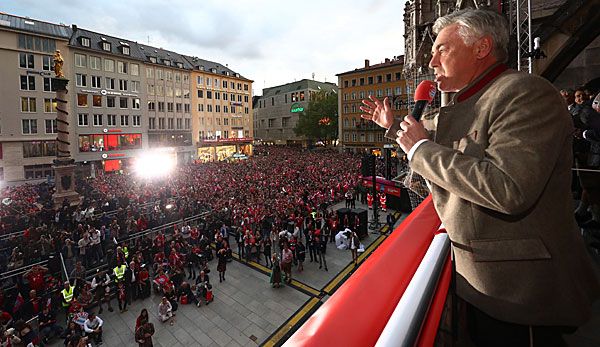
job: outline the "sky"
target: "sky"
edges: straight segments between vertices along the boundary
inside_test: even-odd
[[[262,95],[262,89],[292,82],[306,78],[324,81],[337,83],[336,74],[364,67],[364,60],[369,59],[372,65],[404,53],[403,0],[293,0],[173,0],[169,1],[149,0],[106,0],[102,1],[70,0],[47,1],[33,0],[2,0],[0,4],[0,12],[56,23],[75,24],[79,27],[228,65],[230,69],[253,81],[254,95]]]

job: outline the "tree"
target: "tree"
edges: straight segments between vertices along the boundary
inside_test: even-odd
[[[337,94],[333,92],[320,91],[312,94],[312,98],[306,110],[300,114],[298,122],[294,130],[295,134],[299,136],[305,136],[311,142],[314,140],[320,140],[325,144],[338,138],[338,101]]]

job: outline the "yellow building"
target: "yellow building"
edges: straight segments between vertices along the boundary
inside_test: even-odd
[[[252,81],[220,64],[195,57],[186,57],[193,66],[191,77],[192,101],[192,128],[193,140],[197,147],[197,156],[199,161],[209,161],[244,158],[252,154],[253,130],[252,99]]]
[[[340,143],[343,149],[355,152],[364,152],[371,151],[379,155],[386,144],[390,145],[394,142],[384,138],[385,130],[371,122],[360,119],[362,100],[368,98],[369,95],[373,95],[382,100],[387,96],[390,100],[395,118],[407,115],[407,89],[406,82],[402,73],[403,67],[403,56],[399,56],[392,59],[387,59],[382,63],[371,66],[369,60],[365,60],[365,66],[361,68],[337,74],[339,90],[338,105],[340,115],[338,123]]]

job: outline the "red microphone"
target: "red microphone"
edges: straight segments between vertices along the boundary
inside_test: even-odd
[[[426,105],[430,103],[433,99],[436,93],[436,83],[432,81],[428,80],[423,80],[417,87],[414,94],[415,106],[411,114],[418,122],[424,110]]]

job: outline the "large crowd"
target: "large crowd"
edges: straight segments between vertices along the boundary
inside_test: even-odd
[[[272,269],[271,283],[274,287],[291,282],[292,263],[302,272],[302,263],[307,256],[327,270],[325,255],[327,244],[344,225],[328,206],[344,199],[347,192],[356,189],[359,182],[360,157],[326,150],[306,151],[298,148],[276,147],[257,147],[251,159],[230,163],[220,162],[193,164],[180,167],[168,177],[149,181],[126,174],[111,174],[78,181],[78,189],[83,198],[82,205],[73,208],[67,204],[55,208],[51,200],[52,188],[45,183],[4,189],[0,216],[14,216],[3,227],[0,264],[3,275],[0,296],[0,332],[5,345],[42,345],[50,339],[60,337],[68,347],[93,342],[101,345],[103,320],[100,316],[105,309],[114,310],[114,300],[122,313],[133,300],[143,299],[155,293],[163,298],[157,310],[160,320],[174,324],[175,311],[180,303],[209,304],[212,300],[212,284],[209,279],[210,263],[214,258],[220,282],[226,281],[226,268],[233,255],[230,242],[235,242],[240,260],[263,262]],[[136,343],[150,346],[153,329],[145,313],[140,316],[136,325]],[[23,224],[11,210],[23,211],[26,228],[22,231],[9,228]],[[52,266],[59,258],[65,261],[56,273]],[[35,329],[27,320],[36,316],[40,329]],[[350,237],[356,246],[359,240]]]

